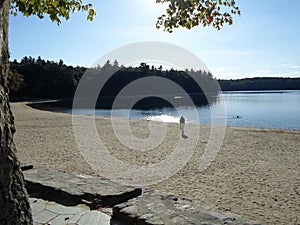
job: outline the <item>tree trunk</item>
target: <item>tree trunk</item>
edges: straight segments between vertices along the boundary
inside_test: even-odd
[[[24,183],[24,178],[20,168],[20,164],[16,156],[16,148],[13,141],[13,133],[15,132],[14,123],[14,119],[9,104],[7,83],[7,79],[9,67],[8,35],[8,24],[10,5],[10,0],[0,0],[0,53],[1,51],[0,60],[0,224],[10,225],[27,224],[32,224],[31,212],[26,189]]]

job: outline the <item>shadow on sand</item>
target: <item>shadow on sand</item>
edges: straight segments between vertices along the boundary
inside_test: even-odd
[[[183,137],[181,138],[187,139],[189,137],[184,134],[180,135]]]

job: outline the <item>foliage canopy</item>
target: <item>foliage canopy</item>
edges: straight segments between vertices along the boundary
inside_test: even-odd
[[[208,26],[212,26],[218,30],[226,24],[231,25],[233,24],[233,15],[240,14],[240,10],[238,6],[236,6],[235,0],[156,0],[156,3],[169,3],[168,7],[166,10],[166,15],[164,14],[158,18],[156,25],[159,29],[162,25],[167,32],[172,32],[174,28],[185,27],[183,28],[191,29],[191,28],[199,25]]]
[[[61,0],[57,1],[51,0],[12,0],[11,11],[15,16],[19,10],[22,13],[26,16],[35,15],[42,19],[45,15],[49,15],[50,19],[58,24],[62,23],[61,22],[61,18],[69,19],[71,13],[78,11],[85,11],[88,13],[87,20],[93,20],[94,16],[95,16],[96,12],[92,4],[89,3],[84,5],[82,0]]]
[[[168,32],[172,32],[174,28],[183,27],[189,29],[199,25],[208,26],[212,26],[218,30],[225,24],[233,25],[233,15],[237,14],[240,15],[240,11],[238,6],[236,6],[235,0],[156,0],[156,3],[167,3],[168,5],[166,13],[157,18],[156,27],[159,28],[164,27],[164,30]],[[87,11],[87,20],[92,20],[96,14],[96,12],[92,4],[84,4],[82,0],[61,0],[57,1],[51,0],[12,0],[11,9],[13,14],[16,15],[19,10],[22,13],[26,16],[35,15],[40,18],[44,18],[44,15],[49,15],[50,19],[58,24],[61,24],[61,18],[69,19],[71,13],[78,11]]]

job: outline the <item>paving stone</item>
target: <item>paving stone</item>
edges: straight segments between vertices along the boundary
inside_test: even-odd
[[[78,225],[98,225],[103,224],[108,225],[110,220],[110,217],[105,214],[102,213],[97,211],[90,211],[82,216],[78,222]]]
[[[32,213],[32,215],[35,215],[39,213],[44,210],[45,210],[46,206],[46,205],[37,200],[35,200],[36,202],[31,203]]]
[[[54,219],[49,222],[52,225],[65,225],[69,224],[69,222],[74,215],[58,215],[58,216],[54,218]]]
[[[44,224],[55,225],[88,225],[94,224],[101,225],[124,225],[123,223],[115,219],[113,219],[108,215],[102,212],[94,210],[90,211],[89,207],[82,205],[67,207],[54,202],[51,202],[40,199],[30,198],[31,206],[32,210],[37,212],[36,207],[44,209],[33,215],[34,225],[46,225]]]
[[[54,213],[58,214],[67,215],[71,215],[82,214],[80,213],[85,212],[89,211],[89,209],[88,207],[83,205],[79,205],[75,207],[67,207],[62,205],[56,204],[48,204],[46,207],[47,210]]]
[[[51,212],[46,210],[44,210],[40,212],[35,215],[34,216],[34,222],[37,223],[46,224],[50,221],[54,219],[57,215],[57,214]]]
[[[82,216],[83,215],[76,215],[74,216],[68,220],[68,224],[78,224],[78,222]]]

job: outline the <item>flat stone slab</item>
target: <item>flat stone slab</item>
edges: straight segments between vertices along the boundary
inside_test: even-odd
[[[31,197],[35,197],[57,202],[69,206],[73,206],[84,203],[88,205],[93,209],[101,207],[110,207],[136,197],[141,194],[142,190],[139,188],[121,185],[104,178],[90,176],[81,174],[69,173],[64,173],[64,172],[46,168],[37,168],[25,171],[23,171],[28,192]]]
[[[222,211],[213,206],[201,203],[200,201],[181,199],[174,195],[160,192],[155,190],[145,189],[142,195],[134,199],[132,199],[127,202],[117,205],[113,207],[113,217],[114,217],[128,225],[136,224],[139,225],[185,225],[189,224],[202,225],[219,225],[223,224],[232,225],[238,225],[245,224],[249,225],[260,224],[231,213]]]

